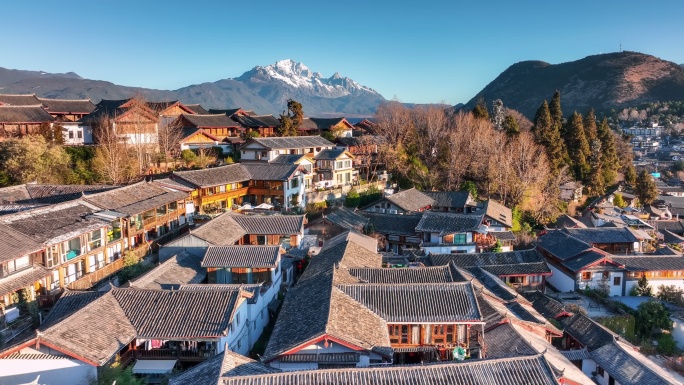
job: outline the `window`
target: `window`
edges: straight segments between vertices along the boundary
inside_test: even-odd
[[[299,182],[298,178],[294,178],[293,180],[292,178],[291,184],[291,188],[294,188],[292,189],[299,187]]]
[[[226,187],[225,185],[221,185],[220,187],[219,185],[219,192],[224,192],[226,191]]]
[[[77,131],[77,137],[78,139],[82,139],[83,136],[82,131]]]
[[[613,282],[614,286],[620,286],[621,284],[621,277],[617,276],[613,278]]]
[[[169,212],[173,212],[177,210],[178,204],[177,202],[172,202],[168,204],[168,210]]]
[[[581,279],[585,281],[590,280],[591,280],[592,274],[591,272],[582,272],[581,277]]]
[[[74,137],[74,132],[72,131],[67,132],[69,133],[69,139],[73,139]]]
[[[467,243],[467,234],[463,234],[454,234],[454,243],[457,244],[463,244]]]
[[[240,323],[240,313],[237,313],[236,316],[236,325],[239,325]]]
[[[602,274],[602,278],[605,279],[609,279],[610,275],[610,273],[605,271]]]

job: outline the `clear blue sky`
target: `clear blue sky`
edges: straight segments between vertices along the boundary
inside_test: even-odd
[[[0,36],[0,67],[58,72],[73,71],[86,78],[108,80],[118,84],[163,89],[176,89],[187,85],[238,76],[257,65],[265,65],[288,58],[305,63],[312,70],[329,77],[336,71],[376,90],[389,99],[396,98],[404,102],[466,102],[511,64],[525,60],[540,60],[555,63],[577,60],[588,55],[618,51],[621,43],[623,49],[651,54],[677,63],[684,63],[684,0],[666,0],[655,2],[621,0],[565,1],[400,1],[354,0],[332,1],[172,1],[156,2],[144,0],[92,1],[34,1],[4,1],[1,8],[3,32]]]

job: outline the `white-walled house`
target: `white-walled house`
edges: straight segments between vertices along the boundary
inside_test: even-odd
[[[421,248],[429,253],[443,254],[456,253],[476,253],[478,245],[476,238],[483,234],[477,234],[483,220],[483,215],[473,215],[439,212],[426,211],[422,215],[422,217],[415,230],[421,234],[422,238]]]
[[[272,162],[280,155],[291,155],[296,154],[305,155],[309,154],[314,157],[323,150],[327,149],[331,149],[335,147],[333,143],[319,136],[298,136],[294,137],[282,137],[254,138],[247,141],[244,145],[240,147],[241,155],[241,161],[257,161]]]
[[[358,171],[354,171],[353,164],[354,155],[342,149],[327,149],[320,152],[314,157],[316,170],[316,174],[314,184],[315,188],[321,188],[336,187],[350,185],[358,179]]]
[[[63,134],[64,144],[73,146],[78,145],[89,145],[94,143],[93,132],[92,127],[78,122],[61,122],[57,124],[62,126],[63,130]]]

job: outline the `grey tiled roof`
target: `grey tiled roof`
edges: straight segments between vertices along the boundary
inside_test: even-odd
[[[565,312],[565,308],[563,304],[559,301],[548,296],[538,291],[526,294],[527,299],[532,302],[534,309],[548,319],[554,319],[560,315]]]
[[[316,160],[332,160],[336,159],[345,153],[346,151],[345,149],[335,148],[333,149],[326,149],[319,152],[314,158]]]
[[[377,253],[377,240],[351,231],[347,231],[328,240],[323,246],[319,254],[314,257],[311,262],[302,275],[302,278],[307,278],[332,269],[336,266],[343,268],[352,267],[366,267],[379,268],[382,264],[382,257]],[[376,250],[371,250],[374,246]]]
[[[112,293],[135,329],[138,338],[174,339],[199,337],[214,338],[226,336],[239,294],[239,290],[227,291],[176,291],[129,289],[114,289]]]
[[[495,384],[518,385],[558,385],[553,369],[542,355],[475,361],[463,363],[443,363],[431,365],[399,366],[298,371],[252,376],[225,377],[222,385],[282,385],[291,384],[314,385],[342,385],[357,384],[378,385],[382,384],[405,385],[445,385],[449,384],[470,385],[486,385]]]
[[[30,286],[44,278],[51,275],[51,271],[40,265],[32,265],[31,267],[19,272],[0,279],[0,297],[5,295]]]
[[[301,154],[282,154],[284,155],[279,155],[270,162],[271,163],[277,163],[294,164],[298,161],[303,157],[305,157],[305,155]]]
[[[78,199],[82,197],[84,192],[100,192],[110,190],[119,186],[97,185],[59,185],[37,184],[28,183],[26,184],[0,188],[0,203],[35,204],[55,204]]]
[[[271,163],[255,163],[244,163],[240,164],[246,173],[249,175],[251,180],[285,181],[291,178],[300,167],[299,165],[293,164]]]
[[[242,125],[249,128],[272,127],[277,127],[281,124],[278,119],[271,115],[252,116],[242,115],[231,115],[236,120]]]
[[[91,113],[95,108],[95,106],[90,99],[78,99],[74,100],[70,99],[59,99],[37,98],[45,107],[49,113]]]
[[[652,223],[654,227],[658,230],[668,230],[676,234],[680,235],[684,235],[684,223],[680,220],[659,220]]]
[[[41,243],[30,237],[14,229],[8,225],[0,223],[0,263],[8,261],[43,249],[44,247]]]
[[[54,119],[41,105],[27,106],[0,105],[0,123],[49,123],[54,121]]]
[[[487,358],[491,359],[507,357],[513,357],[529,355],[535,355],[539,353],[531,346],[509,322],[505,322],[485,332],[484,338],[487,348]]]
[[[28,106],[37,105],[41,104],[40,100],[33,94],[0,94],[0,104],[5,104],[19,106]]]
[[[222,382],[221,377],[247,376],[274,373],[281,371],[226,349],[225,348],[224,352],[209,359],[187,370],[181,374],[169,380],[169,385],[221,385]]]
[[[560,230],[584,242],[592,244],[611,243],[631,243],[639,241],[628,228],[589,228],[583,229],[568,228]]]
[[[224,114],[184,114],[179,117],[190,123],[193,127],[197,127],[201,128],[206,127],[239,127],[240,124]]]
[[[461,254],[431,254],[429,257],[433,265],[445,265],[452,262],[458,266],[468,269],[474,266],[478,266],[498,276],[508,275],[529,274],[546,274],[551,272],[542,255],[534,249],[528,250],[519,250],[507,252],[500,252]]]
[[[199,104],[184,104],[184,106],[192,111],[196,114],[207,114],[210,113]]]
[[[562,264],[572,271],[577,272],[581,270],[585,267],[596,262],[608,257],[607,255],[595,249],[592,249],[577,256],[569,260],[563,261]]]
[[[334,147],[334,144],[321,136],[297,136],[295,137],[279,137],[259,138],[255,138],[245,144],[247,144],[253,141],[262,145],[267,148],[274,149],[294,149],[316,147]]]
[[[575,314],[574,316],[563,321],[564,327],[564,331],[580,342],[584,348],[585,346],[591,351],[607,344],[612,343],[617,335],[597,323],[589,318],[581,314]]]
[[[202,262],[202,267],[248,268],[275,268],[281,251],[280,246],[210,246],[207,250]]]
[[[146,182],[144,181],[112,190],[93,194],[86,194],[84,200],[102,209],[115,211],[127,215],[135,215],[151,209],[155,209],[163,205],[185,199],[189,195],[187,192],[175,191],[155,182]]]
[[[538,246],[561,260],[566,260],[578,255],[584,251],[591,249],[591,245],[578,239],[573,237],[561,230],[550,230],[545,234],[539,237],[538,236],[537,244]]]
[[[488,233],[498,240],[505,241],[514,241],[516,238],[512,231],[505,231],[497,232],[491,231]]]
[[[597,349],[590,351],[591,358],[621,385],[667,385],[681,384],[670,375],[654,363],[646,363],[650,360],[646,357],[638,358],[626,351],[626,347],[622,346],[616,342],[605,345]]]
[[[684,270],[684,256],[678,255],[646,255],[624,256],[611,255],[610,259],[619,264],[624,265],[627,270],[634,271],[674,270]]]
[[[582,228],[586,228],[587,226],[579,220],[572,217],[566,214],[563,214],[556,219],[555,226],[557,228],[564,228],[568,227],[573,228],[573,227]]]
[[[225,336],[240,295],[240,290],[212,290],[178,291],[152,290],[129,288],[127,289],[114,289],[41,331],[38,336],[39,342],[57,348],[62,351],[82,357],[98,365],[104,364],[115,354],[135,338],[173,339],[214,338]]]
[[[499,222],[504,224],[509,227],[513,227],[512,218],[512,212],[509,208],[498,202],[491,199],[488,199],[485,203],[485,215]]]
[[[281,354],[316,338],[327,335],[340,339],[363,349],[376,351],[385,355],[391,354],[387,324],[383,319],[333,286],[333,274],[330,270],[308,278],[301,278],[295,286],[286,297],[277,319],[270,339],[264,354],[265,360],[271,360],[276,358]],[[310,263],[314,264],[315,258]]]
[[[390,214],[367,212],[362,212],[362,215],[368,218],[369,222],[373,227],[375,232],[379,234],[390,235],[402,235],[415,236],[417,233],[416,228],[420,222],[423,216],[423,213],[415,214],[400,215],[394,214]]]
[[[68,352],[84,358],[97,365],[102,365],[107,362],[116,354],[136,337],[136,331],[113,294],[109,292],[76,312],[50,327],[43,330],[38,336],[38,340],[43,344],[56,347],[63,352]]]
[[[95,291],[75,291],[65,290],[65,291],[49,312],[40,326],[39,330],[44,330],[51,327],[65,318],[70,316],[106,293],[107,292]]]
[[[237,216],[225,213],[190,231],[190,234],[204,240],[213,245],[233,245],[247,233],[234,218]]]
[[[339,289],[377,314],[388,322],[448,322],[481,320],[481,315],[470,282],[460,282],[462,283],[416,284],[405,285],[395,284],[390,285],[380,284],[339,285]]]
[[[256,215],[240,215],[230,214],[239,226],[243,228],[246,234],[270,234],[295,235],[303,232],[304,220],[304,215],[266,215],[262,216]]]
[[[131,282],[132,287],[148,289],[177,289],[182,285],[200,283],[206,278],[206,269],[201,268],[201,258],[195,256],[185,252],[181,252],[165,261],[150,271]]]
[[[200,170],[182,171],[176,171],[172,174],[171,179],[181,178],[181,179],[186,181],[197,187],[209,187],[238,182],[243,182],[251,179],[250,175],[243,169],[242,165],[238,163],[239,164],[234,164]]]
[[[569,360],[572,361],[581,361],[585,359],[591,359],[591,357],[589,353],[586,348],[582,348],[582,349],[560,351],[561,354]]]
[[[668,230],[664,229],[663,230],[659,230],[659,232],[663,235],[663,239],[664,243],[671,244],[673,244],[684,243],[684,237],[683,237]]]
[[[441,235],[472,231],[476,230],[482,221],[483,216],[479,215],[436,212],[426,211],[428,212],[423,213],[422,217],[416,228],[417,231],[425,232],[438,233]]]
[[[452,191],[436,192],[426,191],[422,193],[434,200],[433,206],[438,207],[459,208],[463,208],[467,205],[473,207],[476,203],[469,191]]]
[[[405,211],[419,211],[433,205],[435,201],[430,197],[422,192],[414,188],[413,188],[395,193],[386,197],[387,200]]]
[[[335,208],[329,213],[325,217],[326,220],[341,227],[345,229],[353,229],[357,231],[361,231],[369,222],[369,218],[364,216],[345,207]]]
[[[358,278],[359,282],[370,283],[395,284],[432,283],[446,283],[463,281],[462,277],[454,273],[449,266],[439,266],[437,267],[411,268],[349,268],[349,273],[354,277]]]
[[[104,223],[98,220],[86,218],[86,215],[96,211],[95,208],[79,200],[55,205],[42,207],[7,215],[0,217],[0,222],[4,223],[13,229],[31,237],[37,241],[49,244],[65,241],[81,234],[105,227]]]

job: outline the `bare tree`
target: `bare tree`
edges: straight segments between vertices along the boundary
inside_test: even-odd
[[[177,119],[171,122],[159,122],[158,138],[159,150],[166,157],[176,158],[180,152],[180,142],[183,138],[182,124]]]
[[[93,130],[95,142],[97,145],[93,162],[93,166],[95,170],[101,177],[103,182],[114,184],[116,185],[128,183],[138,178],[140,169],[137,161],[137,157],[133,154],[119,135],[114,130],[111,122],[108,117],[104,116],[93,124]]]

